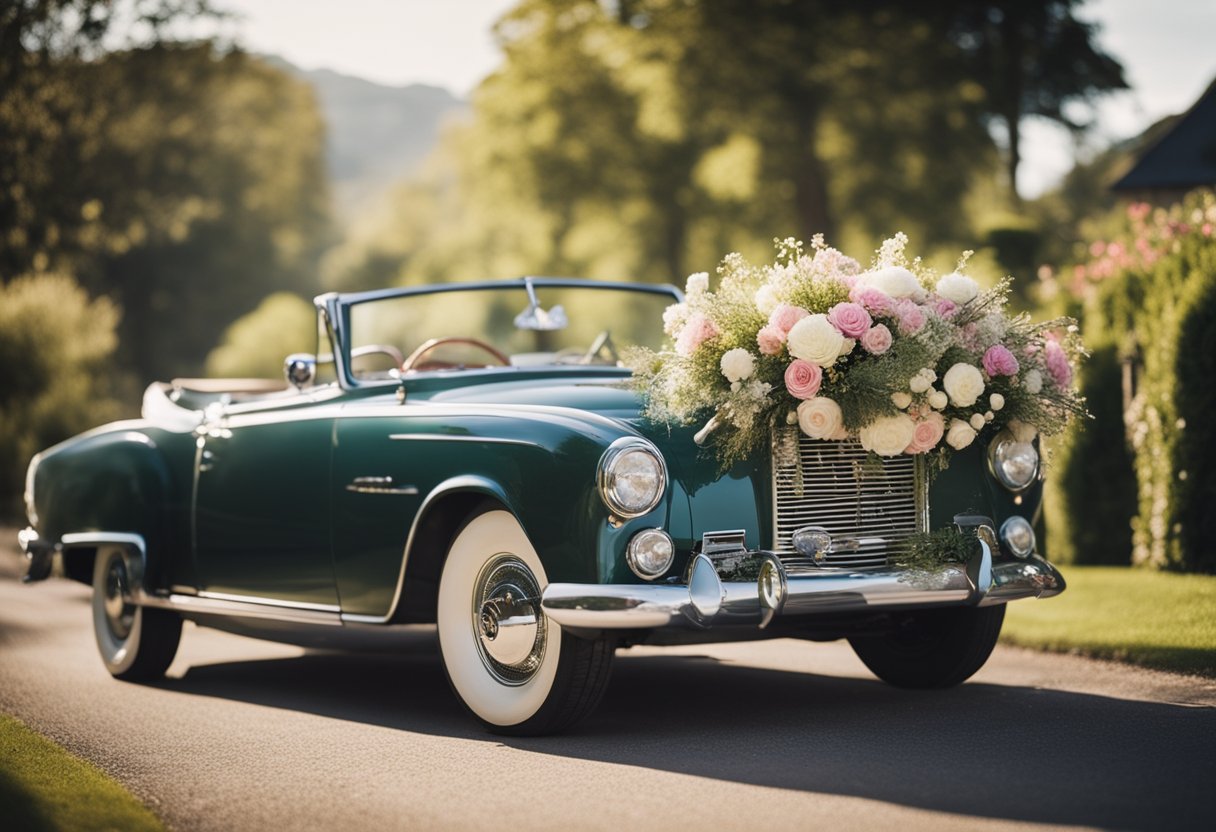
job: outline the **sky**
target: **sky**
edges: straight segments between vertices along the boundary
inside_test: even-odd
[[[251,51],[277,54],[306,69],[326,68],[390,85],[422,83],[444,87],[463,97],[502,60],[490,30],[493,23],[515,0],[304,0],[229,0],[222,4],[240,16],[226,27]],[[1132,91],[1105,97],[1096,110],[1095,127],[1081,153],[1138,133],[1157,119],[1189,108],[1216,75],[1216,0],[1091,0],[1081,7],[1077,16],[1101,23],[1100,45],[1123,62]],[[1023,158],[1018,187],[1030,198],[1053,186],[1072,166],[1078,149],[1066,131],[1038,120],[1024,122]]]

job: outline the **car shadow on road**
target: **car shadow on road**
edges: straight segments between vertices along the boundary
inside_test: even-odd
[[[437,656],[432,649],[405,656],[312,653],[290,658],[192,666],[183,678],[162,682],[161,687],[185,694],[220,697],[413,732],[497,742],[531,752],[648,768],[768,787],[855,796],[930,810],[1020,821],[1130,828],[1209,828],[1216,811],[1216,760],[1210,752],[1216,732],[1216,710],[1042,689],[971,683],[953,690],[921,693],[895,690],[876,681],[756,668],[697,656],[618,656],[612,683],[598,712],[566,735],[542,738],[502,738],[484,733],[467,717],[449,689]]]

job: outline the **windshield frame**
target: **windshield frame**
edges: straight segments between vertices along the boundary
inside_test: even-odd
[[[330,293],[316,297],[315,304],[329,327],[333,343],[337,378],[342,388],[397,387],[403,383],[398,379],[382,379],[360,380],[353,377],[350,360],[351,310],[356,305],[384,300],[460,291],[469,292],[491,290],[519,290],[526,293],[530,288],[581,288],[610,291],[628,291],[669,296],[674,304],[684,302],[684,293],[672,284],[655,284],[554,277],[528,276],[498,280],[458,282],[347,293]],[[517,367],[485,368],[494,372],[518,372]],[[433,371],[424,371],[418,375],[430,375]]]

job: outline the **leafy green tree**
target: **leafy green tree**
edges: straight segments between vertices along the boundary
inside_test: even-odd
[[[219,377],[282,378],[283,359],[294,352],[313,352],[317,345],[316,311],[311,303],[289,292],[278,292],[267,297],[251,312],[238,319],[227,328],[219,345],[207,356],[206,371],[209,376]]]

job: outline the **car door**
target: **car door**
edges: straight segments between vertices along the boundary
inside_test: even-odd
[[[203,591],[210,594],[286,603],[294,606],[338,610],[331,555],[330,461],[334,420],[309,407],[289,410],[234,413],[210,411],[198,435],[195,464],[194,535],[195,560]]]

